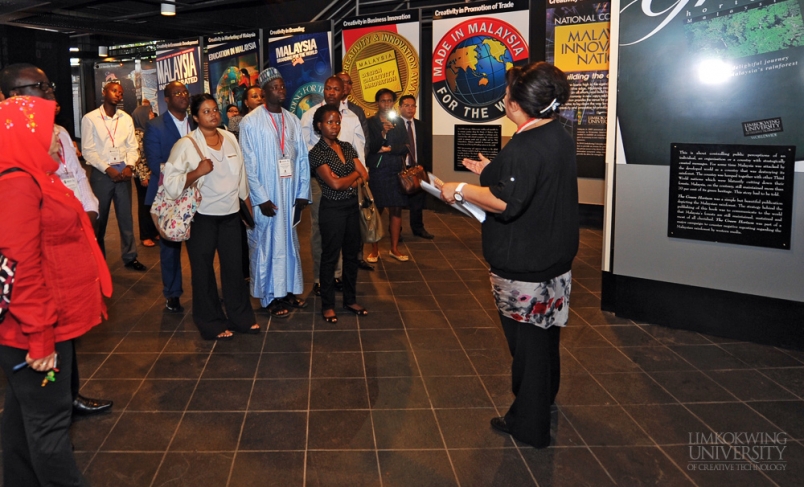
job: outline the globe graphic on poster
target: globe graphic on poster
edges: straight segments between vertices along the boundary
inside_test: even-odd
[[[450,54],[447,60],[445,72],[446,81],[450,90],[457,99],[470,106],[484,106],[495,103],[505,95],[506,83],[506,71],[514,66],[512,56],[503,42],[492,37],[484,36],[476,36],[467,39],[458,44]]]
[[[302,98],[294,111],[297,116],[301,118],[304,113],[311,108],[321,103],[324,99],[322,95],[318,93],[310,93]]]

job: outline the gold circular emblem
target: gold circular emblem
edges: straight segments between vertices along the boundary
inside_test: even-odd
[[[385,31],[373,31],[359,38],[348,50],[343,60],[343,69],[353,80],[352,91],[349,99],[363,109],[367,117],[373,116],[377,110],[375,95],[380,88],[389,88],[399,96],[410,94],[418,97],[420,78],[420,64],[418,55],[407,39],[397,33]]]

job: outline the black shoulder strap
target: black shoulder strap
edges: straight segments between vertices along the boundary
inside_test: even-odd
[[[0,177],[4,176],[4,175],[16,172],[27,172],[20,168],[16,167],[13,167],[0,172]],[[36,178],[29,174],[31,178],[41,190],[41,186],[40,187],[39,183]],[[40,200],[40,209],[42,206],[43,200]]]
[[[13,167],[1,172],[0,173],[0,177],[1,177],[7,174],[20,171],[24,171],[23,170],[17,167]]]

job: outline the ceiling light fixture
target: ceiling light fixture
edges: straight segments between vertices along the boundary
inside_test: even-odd
[[[174,4],[174,0],[165,0],[165,2],[161,3],[161,15],[166,16],[176,16],[176,9]]]
[[[107,57],[108,55],[108,47],[106,46],[98,46],[98,53],[100,57]]]

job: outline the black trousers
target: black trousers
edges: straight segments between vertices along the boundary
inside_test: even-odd
[[[321,263],[319,279],[321,287],[322,310],[334,309],[335,303],[334,272],[340,255],[343,254],[343,270],[342,274],[343,290],[343,305],[351,305],[356,303],[356,282],[358,271],[358,263],[357,256],[362,246],[362,241],[360,232],[359,211],[356,197],[341,201],[334,201],[322,196],[320,204],[318,221],[322,243]]]
[[[17,364],[24,362],[28,351],[0,345],[0,365],[8,380],[0,430],[0,440],[3,452],[3,485],[24,487],[85,486],[85,482],[76,464],[69,434],[72,412],[71,376],[74,356],[72,341],[56,343],[59,371],[54,382],[48,382],[45,387],[40,386],[46,374],[27,367],[13,373],[12,368]]]
[[[212,339],[227,329],[234,331],[246,332],[256,321],[243,273],[240,219],[237,213],[223,216],[213,216],[196,213],[191,226],[191,237],[186,243],[191,266],[193,294],[193,319],[203,338]],[[214,266],[214,259],[216,252],[219,258],[223,299],[226,310],[225,314],[219,298]]]
[[[157,229],[150,214],[151,205],[146,205],[145,200],[148,187],[142,186],[142,185],[138,177],[133,177],[136,188],[137,196],[137,208],[138,216],[139,236],[141,241],[149,239],[154,240],[159,234]],[[151,180],[150,183],[154,183],[156,181]]]
[[[502,326],[513,358],[512,367],[512,389],[515,399],[504,418],[514,438],[538,448],[547,447],[550,443],[550,426],[551,422],[550,409],[559,390],[560,374],[560,362],[559,349],[560,327],[556,326],[545,329],[526,323],[521,323],[500,314]]]
[[[410,219],[410,225],[411,229],[414,233],[418,233],[424,230],[423,215],[423,210],[425,206],[426,197],[427,193],[423,190],[408,196]]]

